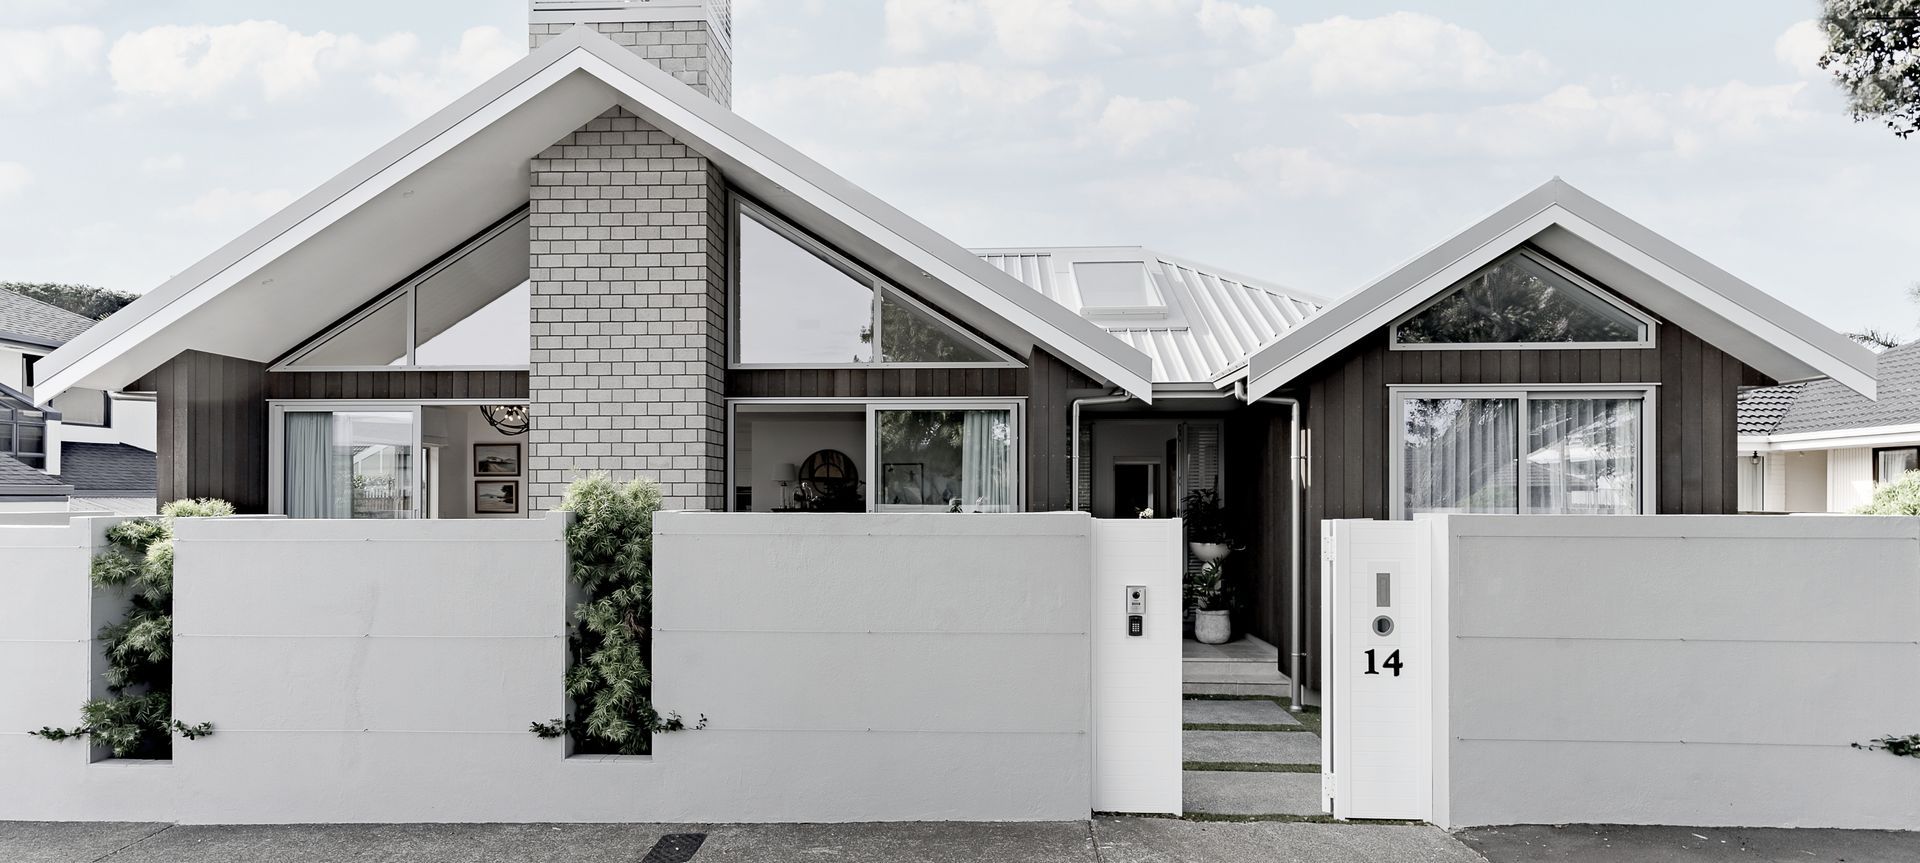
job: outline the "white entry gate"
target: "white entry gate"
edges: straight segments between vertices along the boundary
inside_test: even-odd
[[[1445,657],[1432,642],[1432,533],[1425,523],[1340,520],[1322,523],[1322,688],[1328,693],[1322,739],[1323,807],[1337,818],[1432,820],[1436,667]]]

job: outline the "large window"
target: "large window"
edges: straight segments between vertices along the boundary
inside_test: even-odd
[[[975,513],[1019,511],[1021,490],[1020,409],[1018,402],[966,399],[934,402],[887,400],[869,402],[742,399],[731,403],[729,468],[735,509],[742,511],[849,511]]]
[[[275,368],[318,370],[421,368],[518,369],[530,365],[531,306],[528,217],[523,213],[494,227],[290,355]]]
[[[1002,409],[875,409],[874,416],[876,462],[880,465],[882,482],[874,501],[877,511],[984,512],[1017,512],[1018,479],[1014,446],[1013,411]]]
[[[1911,471],[1920,471],[1920,445],[1907,447],[1881,448],[1873,450],[1874,481],[1878,484],[1894,483]]]
[[[0,455],[9,456],[26,465],[42,469],[46,468],[46,418],[43,412],[15,405],[0,403]]]
[[[744,202],[736,204],[735,235],[733,358],[736,365],[792,368],[877,365],[1003,366],[1016,365],[1010,357],[775,216]]]
[[[420,451],[418,413],[414,410],[287,410],[283,412],[280,440],[281,463],[278,475],[283,513],[292,518],[369,519],[413,518],[422,516],[415,454]]]
[[[1489,265],[1393,325],[1393,346],[1400,349],[1526,346],[1539,347],[1644,347],[1652,342],[1653,324],[1651,319],[1543,256],[1522,248]]]
[[[1545,391],[1445,391],[1410,388],[1396,391],[1400,434],[1393,474],[1395,516],[1405,517],[1424,512],[1564,514],[1633,514],[1648,511],[1651,400],[1644,389],[1624,392]]]

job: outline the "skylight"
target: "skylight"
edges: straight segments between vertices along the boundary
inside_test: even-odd
[[[1072,264],[1074,280],[1079,292],[1082,313],[1102,315],[1157,315],[1166,313],[1166,304],[1158,289],[1153,284],[1145,264],[1138,261],[1119,262],[1076,262]]]

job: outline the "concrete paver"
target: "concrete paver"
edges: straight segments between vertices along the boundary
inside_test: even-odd
[[[1302,724],[1287,711],[1274,702],[1265,700],[1221,699],[1188,699],[1183,701],[1183,722],[1191,724],[1295,725]]]
[[[99,860],[168,828],[165,824],[107,822],[80,824],[65,822],[18,822],[0,821],[0,859],[13,863],[62,863]]]
[[[1186,771],[1182,773],[1184,809],[1191,814],[1236,815],[1286,815],[1321,816],[1321,776],[1316,773]]]
[[[1697,863],[1741,860],[1745,863],[1824,863],[1920,860],[1920,833],[1907,832],[1806,829],[1674,827],[1601,825],[1483,827],[1461,831],[1457,837],[1494,863]]]
[[[1190,731],[1183,732],[1183,762],[1198,762],[1269,764],[1303,764],[1318,765],[1321,760],[1321,739],[1315,735],[1301,732]]]
[[[1203,823],[1151,818],[1100,818],[1095,823],[1102,863],[1307,863],[1485,863],[1481,858],[1435,827],[1412,826],[1264,822],[1248,823]]]
[[[1290,696],[1290,687],[1284,683],[1207,683],[1183,682],[1183,693],[1187,695],[1253,695],[1285,698]]]

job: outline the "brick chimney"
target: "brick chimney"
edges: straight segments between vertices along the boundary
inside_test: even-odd
[[[533,49],[577,24],[588,25],[721,104],[731,106],[731,0],[530,0],[530,43]]]

